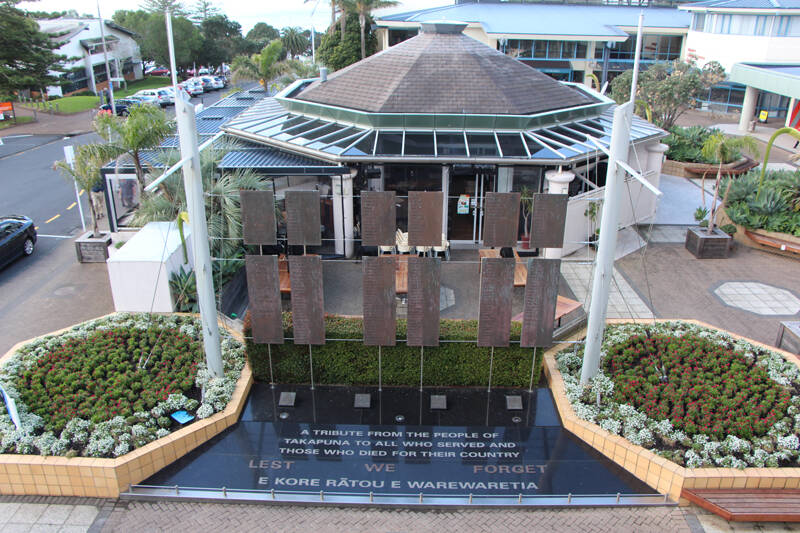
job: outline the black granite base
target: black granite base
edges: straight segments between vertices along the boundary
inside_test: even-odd
[[[562,428],[548,388],[538,388],[533,391],[502,389],[425,389],[397,388],[339,387],[275,386],[255,384],[239,423],[143,482],[147,485],[261,490],[353,493],[430,494],[555,495],[650,494],[654,491]],[[295,407],[278,407],[279,392],[296,391]],[[506,395],[522,395],[522,411],[512,411],[506,409]],[[431,409],[430,395],[447,395],[447,410]],[[370,408],[354,408],[355,393],[370,393]]]

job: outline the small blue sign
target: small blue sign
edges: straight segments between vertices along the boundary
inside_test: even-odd
[[[194,419],[195,417],[184,410],[180,410],[172,414],[171,417],[175,420],[182,425]]]

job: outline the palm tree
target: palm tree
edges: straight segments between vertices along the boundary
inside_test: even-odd
[[[287,51],[290,57],[290,59],[300,55],[305,52],[309,45],[309,41],[303,34],[299,27],[287,27],[282,30],[282,35],[281,39],[283,46]]]
[[[205,196],[205,204],[211,253],[214,257],[233,258],[241,255],[243,248],[242,241],[241,210],[239,198],[239,190],[264,190],[270,187],[269,179],[257,175],[250,171],[239,171],[221,174],[218,165],[225,154],[237,146],[236,142],[228,142],[210,147],[201,153],[201,171]],[[133,218],[133,224],[140,226],[152,221],[173,221],[183,212],[187,210],[183,180],[177,172],[162,182],[157,192],[144,194],[139,207]],[[164,166],[168,167],[177,162],[179,156],[176,152],[164,156]]]
[[[353,0],[335,0],[340,14],[340,40],[342,43],[345,41],[346,23],[346,19],[349,11],[353,11],[355,9],[355,5]]]
[[[242,55],[234,58],[231,67],[232,77],[234,82],[245,80],[258,80],[260,84],[266,88],[268,84],[286,70],[286,64],[282,60],[283,45],[280,39],[275,39],[268,44],[258,53],[251,56]]]
[[[173,132],[173,124],[162,110],[150,105],[141,105],[130,108],[128,117],[124,118],[104,113],[98,114],[95,120],[94,127],[99,136],[106,141],[106,145],[95,145],[94,149],[100,158],[105,157],[106,161],[116,158],[126,153],[132,160],[141,191],[146,185],[144,168],[141,158],[141,151],[157,147],[165,138]]]
[[[363,60],[366,56],[365,47],[365,27],[367,17],[370,16],[373,10],[382,8],[391,7],[397,5],[399,2],[395,0],[353,0],[355,9],[358,14],[360,27],[361,57]],[[342,32],[342,36],[344,36],[344,32]]]
[[[722,174],[722,165],[733,162],[741,155],[741,151],[746,151],[758,158],[759,146],[756,140],[752,136],[736,137],[727,136],[720,132],[716,132],[706,139],[702,147],[701,152],[704,158],[718,162],[718,167],[707,233],[712,234],[716,223],[718,190]],[[725,199],[721,199],[723,203]]]
[[[88,193],[87,197],[90,208],[92,220],[92,237],[100,237],[98,225],[98,218],[97,207],[94,202],[94,198],[90,191],[99,184],[102,179],[100,169],[107,160],[100,157],[96,148],[99,145],[80,145],[76,147],[74,161],[72,167],[64,160],[56,162],[55,167],[61,171],[66,177],[77,182],[78,185]]]

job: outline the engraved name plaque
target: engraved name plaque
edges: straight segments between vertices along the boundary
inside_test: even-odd
[[[291,279],[291,297],[294,339],[294,344],[310,344],[319,345],[325,343],[324,318],[324,310],[321,257],[317,255],[306,255],[302,256],[289,256],[289,264]]]
[[[284,338],[282,327],[281,308],[281,301],[279,289],[278,260],[276,255],[247,255],[245,259],[250,315],[252,329],[253,341],[258,344],[283,344]]]
[[[364,344],[371,346],[394,346],[396,342],[395,262],[394,257],[364,257],[363,264],[363,318]]]
[[[553,341],[552,337],[555,323],[555,315],[557,302],[560,267],[561,259],[530,258],[528,262],[528,271],[524,297],[524,302],[521,341],[521,347],[548,347],[552,345]]]
[[[276,223],[273,191],[263,191],[241,190],[240,194],[244,243],[248,245],[273,245],[277,244],[276,231]]]
[[[361,237],[363,246],[389,246],[395,244],[396,220],[396,196],[394,191],[361,191]]]
[[[479,317],[478,338],[477,346],[487,346],[504,347],[509,345],[514,277],[515,258],[481,258]]]
[[[438,346],[439,342],[440,280],[441,260],[437,258],[424,258],[412,256],[408,260],[407,345],[412,346]]]

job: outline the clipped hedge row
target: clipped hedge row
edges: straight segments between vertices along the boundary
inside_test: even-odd
[[[465,340],[473,342],[442,343],[437,347],[426,347],[424,351],[424,366],[423,385],[428,386],[485,386],[489,377],[490,348],[478,347],[476,343],[478,324],[477,320],[442,320],[440,326],[440,340]],[[361,341],[328,341],[325,345],[312,347],[315,383],[346,385],[378,385],[378,366],[377,347],[363,345]],[[495,348],[492,381],[493,386],[508,387],[527,387],[530,381],[531,359],[536,354],[534,373],[535,384],[540,380],[543,359],[541,351],[512,345],[507,348]],[[420,348],[398,343],[395,347],[382,347],[382,380],[384,385],[419,385]],[[271,345],[275,381],[279,383],[310,383],[308,347],[287,341],[284,345]],[[244,334],[246,338],[246,351],[255,379],[268,382],[270,378],[269,359],[267,345],[253,344],[249,312],[244,321]],[[327,316],[325,320],[326,338],[341,339],[362,339],[362,318]],[[291,313],[283,313],[284,337],[293,337]],[[406,338],[406,320],[397,319],[397,338]],[[522,325],[512,321],[511,340],[519,340]]]

